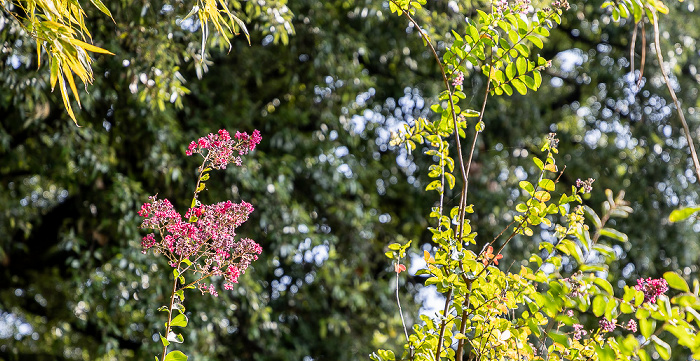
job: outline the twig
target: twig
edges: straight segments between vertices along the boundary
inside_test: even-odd
[[[663,63],[663,57],[661,52],[659,34],[657,14],[656,10],[652,7],[648,6],[652,14],[653,18],[655,45],[657,58],[659,62],[659,66],[665,81],[667,87],[677,109],[680,120],[684,129],[686,139],[691,153],[691,157],[693,161],[698,182],[700,182],[700,162],[697,155],[691,133],[684,116],[683,111],[675,93],[671,85]]]
[[[402,311],[401,302],[400,303],[399,292],[399,274],[397,271],[396,276],[396,298],[402,323],[407,343],[408,342],[410,342],[408,334],[406,325]]]
[[[453,290],[451,287],[447,294],[444,308],[443,313],[443,318],[441,322],[440,330],[437,347],[436,352],[436,360],[440,360],[440,354],[442,350],[442,345],[444,337],[445,328],[447,323],[447,316],[449,309],[450,300],[452,295]]]

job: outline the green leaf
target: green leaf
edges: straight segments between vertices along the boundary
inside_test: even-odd
[[[174,318],[173,319],[170,324],[171,327],[186,327],[188,323],[188,321],[187,317],[183,314],[179,314]]]
[[[647,350],[641,349],[637,351],[639,352],[638,353],[637,356],[639,357],[640,361],[649,361],[653,360],[651,358],[646,351]]]
[[[163,361],[186,361],[188,358],[185,354],[180,351],[175,350],[167,354]]]
[[[602,316],[605,312],[605,310],[607,302],[605,297],[601,295],[597,295],[594,299],[592,305],[592,310],[595,316],[598,317]]]
[[[700,206],[696,207],[690,207],[677,209],[671,212],[669,219],[670,222],[679,222],[684,220],[690,217],[691,216],[695,213],[700,211]]]
[[[520,80],[516,78],[511,81],[511,85],[522,95],[525,95],[527,92],[527,88],[525,84]]]
[[[426,186],[426,191],[438,189],[438,191],[441,187],[442,186],[440,180],[434,180]]]
[[[516,74],[516,70],[515,65],[514,63],[510,63],[506,68],[506,75],[508,79],[512,79]],[[521,59],[520,57],[519,59]]]
[[[110,52],[109,51],[98,47],[81,41],[73,38],[74,39],[68,39],[70,43],[71,43],[84,49],[88,51],[99,53],[101,53],[111,55],[115,55],[114,53]]]
[[[669,286],[675,289],[686,292],[690,292],[689,286],[683,278],[676,273],[671,271],[664,273],[663,278],[668,282]]]
[[[170,343],[166,338],[159,334],[160,336],[161,341],[163,345],[167,347]]]
[[[569,338],[564,334],[558,331],[553,330],[548,332],[548,335],[553,341],[565,346],[565,347],[569,347]]]
[[[59,60],[55,58],[51,58],[50,73],[50,77],[51,91],[53,91],[59,75]]]
[[[513,93],[512,87],[511,86],[507,84],[503,84],[501,87],[505,93],[509,96],[511,96]]]
[[[654,327],[653,323],[654,321],[645,318],[641,318],[640,320],[639,318],[639,329],[642,335],[643,336],[647,339],[652,335]]]
[[[99,0],[90,0],[92,4],[105,14],[109,16],[114,22],[114,20],[111,13],[107,7]]]
[[[536,46],[541,49],[543,48],[543,43],[541,39],[533,35],[529,36],[526,38],[533,43]]]
[[[520,181],[519,183],[519,187],[527,192],[531,195],[534,193],[534,186],[528,181]]]
[[[607,228],[600,229],[600,234],[614,239],[620,242],[626,242],[629,240],[628,239],[627,235],[614,229],[605,227]]]
[[[533,161],[538,168],[540,169],[538,170],[543,170],[544,168],[544,164],[539,158],[535,157],[533,157]]]
[[[555,189],[555,184],[553,180],[549,179],[541,179],[538,184],[540,188],[542,188],[547,191],[554,191]]]
[[[670,345],[665,342],[659,338],[655,335],[652,335],[651,338],[655,345],[655,349],[664,360],[669,360],[671,355],[671,350]]]
[[[527,72],[527,60],[523,57],[518,57],[516,61],[517,69],[519,74],[522,75]]]
[[[594,283],[600,287],[605,291],[612,297],[614,294],[612,286],[608,281],[602,278],[595,278]]]
[[[445,172],[445,178],[447,181],[449,188],[449,189],[453,189],[455,185],[455,177],[453,174]]]

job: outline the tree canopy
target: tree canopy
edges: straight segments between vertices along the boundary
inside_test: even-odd
[[[413,253],[430,246],[423,215],[434,203],[421,194],[430,179],[417,170],[428,168],[430,159],[412,156],[390,144],[391,133],[402,124],[431,114],[425,104],[437,98],[441,84],[438,69],[413,26],[390,13],[388,1],[270,1],[261,2],[229,2],[230,10],[246,25],[251,38],[228,37],[211,31],[203,49],[201,24],[186,16],[193,4],[184,1],[114,2],[107,4],[111,18],[100,7],[84,6],[84,19],[95,45],[116,55],[95,57],[93,85],[72,90],[83,108],[73,109],[79,128],[73,124],[62,96],[52,91],[51,69],[37,63],[37,46],[25,27],[10,17],[11,7],[22,2],[4,2],[0,18],[1,61],[0,126],[0,313],[3,325],[0,357],[8,360],[115,359],[152,357],[154,332],[164,321],[152,306],[164,302],[168,282],[157,277],[165,266],[141,254],[138,209],[148,196],[158,193],[182,209],[189,205],[197,165],[183,155],[190,140],[219,129],[261,131],[264,140],[241,168],[219,173],[203,198],[245,200],[257,208],[240,233],[259,242],[265,251],[237,287],[216,299],[198,296],[188,309],[202,328],[188,331],[195,359],[363,359],[376,348],[396,348],[402,337],[394,296],[393,269],[384,255],[390,242],[414,240]],[[691,130],[698,140],[698,31],[694,21],[697,1],[667,3],[670,9],[659,23],[665,66],[655,61],[651,25],[623,18],[616,23],[610,10],[597,1],[574,1],[539,53],[554,64],[544,72],[540,92],[499,98],[488,103],[483,116],[487,128],[478,142],[471,177],[472,227],[491,235],[511,221],[519,181],[537,172],[526,157],[540,148],[543,134],[558,132],[560,155],[567,169],[561,181],[573,185],[577,179],[596,178],[595,189],[584,201],[596,210],[605,199],[602,189],[623,190],[634,212],[625,219],[611,220],[630,240],[610,248],[610,277],[632,286],[639,275],[660,275],[667,270],[681,270],[684,276],[697,275],[698,219],[672,224],[666,221],[673,208],[698,204],[697,183],[688,147],[658,67],[667,66]],[[464,26],[464,18],[474,15],[479,4],[466,1],[430,1],[420,22],[438,45],[452,39],[449,29]],[[535,251],[537,243],[517,238],[503,251],[506,260]],[[465,93],[475,107],[486,84],[477,77],[465,77]],[[411,276],[403,286],[415,296],[424,288],[425,277]],[[421,301],[408,301],[402,306],[416,312]],[[459,202],[448,193],[446,203],[451,207]]]

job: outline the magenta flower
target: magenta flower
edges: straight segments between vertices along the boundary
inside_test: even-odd
[[[653,279],[649,278],[645,279],[642,278],[637,280],[637,284],[635,287],[636,290],[641,290],[644,294],[644,302],[655,303],[657,297],[665,293],[669,289],[667,281],[663,279]]]
[[[460,86],[463,84],[464,78],[464,74],[461,72],[459,71],[455,73],[456,75],[454,79],[452,81],[452,85],[456,87],[456,86]]]
[[[636,332],[637,330],[637,324],[635,320],[633,319],[632,319],[628,321],[625,327],[628,330],[632,332]]]
[[[198,189],[195,193],[192,207],[185,212],[184,216],[177,212],[170,201],[166,199],[159,199],[155,196],[149,197],[149,202],[143,204],[138,214],[144,218],[140,227],[156,231],[142,238],[142,252],[146,253],[149,249],[168,258],[168,263],[182,275],[189,271],[198,275],[188,285],[197,286],[203,294],[218,295],[214,284],[206,285],[201,281],[213,276],[218,276],[224,278],[224,289],[230,290],[251,263],[257,259],[263,248],[255,242],[247,238],[236,239],[236,229],[244,223],[254,209],[252,205],[244,201],[237,203],[227,201],[209,205],[202,205],[197,199]],[[204,157],[200,170],[200,183],[208,177],[208,168],[223,169],[230,163],[241,164],[240,156],[254,149],[261,140],[260,132],[256,130],[250,136],[246,133],[237,132],[233,139],[227,130],[222,129],[216,134],[210,134],[190,143],[186,153],[190,155],[197,153]]]
[[[215,169],[225,169],[228,164],[233,163],[240,167],[241,163],[241,156],[255,149],[262,139],[260,132],[256,129],[250,137],[247,133],[237,132],[233,139],[227,130],[222,129],[216,134],[210,134],[197,140],[191,142],[186,151],[186,155],[190,156],[196,153],[200,154],[206,158],[203,163],[203,167],[210,166]]]
[[[586,330],[585,330],[583,325],[579,324],[575,324],[573,325],[574,329],[574,334],[573,336],[574,340],[579,340],[588,333],[587,332]]]
[[[153,233],[143,238],[142,244],[144,253],[149,249],[153,248],[155,252],[165,255],[172,267],[178,267],[184,259],[198,262],[188,269],[207,277],[212,276],[223,276],[228,283],[237,283],[238,278],[262,251],[262,247],[248,238],[235,239],[237,228],[246,221],[254,206],[246,202],[236,203],[228,201],[210,205],[202,205],[188,210],[184,217],[175,211],[168,199],[160,200],[152,196],[149,203],[144,204],[139,214],[145,218],[140,227],[154,230],[161,236],[158,242]],[[196,220],[192,222],[184,221],[194,216]],[[211,287],[206,291],[214,296]]]
[[[610,320],[606,319],[608,318],[603,317],[599,322],[599,326],[603,332],[610,332],[614,331],[617,325],[616,324],[616,319]]]

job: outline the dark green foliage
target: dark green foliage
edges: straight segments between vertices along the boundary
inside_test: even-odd
[[[219,178],[203,196],[207,202],[245,199],[257,208],[241,232],[262,244],[264,252],[232,293],[221,292],[219,299],[190,294],[189,353],[198,360],[250,359],[361,359],[378,347],[394,349],[401,337],[386,244],[414,239],[414,246],[429,240],[422,215],[433,204],[416,195],[430,180],[410,171],[388,144],[389,133],[400,121],[428,114],[421,106],[424,97],[436,97],[440,84],[436,66],[416,33],[379,1],[294,1],[289,4],[296,33],[286,45],[266,39],[267,19],[244,13],[240,16],[249,24],[252,47],[242,38],[234,39],[231,53],[212,49],[206,74],[195,60],[202,32],[191,33],[175,24],[175,16],[189,11],[183,7],[163,14],[160,1],[143,8],[127,0],[109,8],[118,25],[88,8],[88,24],[96,43],[118,55],[94,62],[95,82],[81,97],[83,108],[75,113],[82,128],[76,128],[65,113],[60,95],[50,93],[48,71],[36,71],[34,45],[5,19],[0,32],[0,107],[0,313],[5,322],[30,323],[34,333],[0,340],[0,358],[11,360],[109,359],[150,358],[160,349],[152,337],[165,320],[155,309],[166,301],[169,281],[158,272],[168,268],[141,254],[138,208],[152,194],[170,198],[181,212],[191,198],[196,161],[183,156],[187,143],[205,132],[261,129],[263,144],[247,160],[245,171],[234,169],[211,176]],[[556,130],[560,138],[560,163],[568,166],[562,182],[573,184],[577,178],[596,178],[595,189],[623,190],[635,211],[627,220],[615,219],[615,227],[630,236],[611,272],[631,285],[639,274],[658,277],[671,268],[697,272],[697,220],[666,225],[669,213],[680,205],[698,205],[696,184],[679,127],[654,59],[647,57],[642,91],[630,94],[628,80],[630,25],[608,22],[599,2],[574,2],[541,52],[545,58],[555,58],[554,66],[544,72],[541,90],[492,100],[485,111],[486,130],[481,136],[471,174],[470,201],[483,213],[472,214],[472,226],[482,234],[494,234],[510,221],[520,174],[539,172],[524,155],[540,149],[542,135]],[[676,51],[674,71],[684,106],[697,107],[697,28],[688,2],[671,6],[660,27],[670,34],[661,47]],[[445,0],[427,4],[434,10],[426,22],[435,41],[447,38],[446,30],[464,21]],[[484,81],[465,77],[465,94],[475,109],[480,104]],[[538,248],[516,238],[506,250],[506,259]],[[584,201],[597,210],[605,198],[600,190]],[[692,130],[699,129],[698,111],[686,112]],[[328,259],[313,261],[314,250],[327,249]],[[353,115],[377,115],[372,122],[355,122]],[[181,93],[172,105],[162,91]],[[463,14],[475,14],[469,4],[457,4]],[[415,278],[407,285],[413,293],[423,280]],[[431,159],[415,158],[418,166],[431,164]],[[459,203],[447,194],[446,208]],[[418,308],[408,299],[402,307]],[[641,54],[640,30],[636,54]],[[400,97],[417,103],[399,103]],[[178,80],[177,70],[188,83]]]

